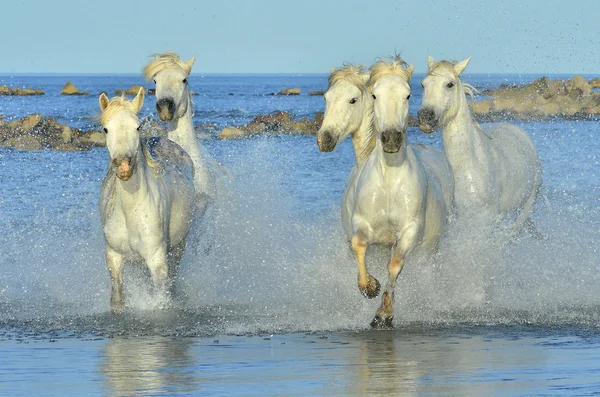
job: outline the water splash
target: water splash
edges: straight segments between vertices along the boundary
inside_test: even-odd
[[[95,200],[106,160],[103,151],[65,155],[46,175],[28,182],[32,185],[15,197],[3,190],[0,204],[6,209],[16,202],[34,205],[30,217],[1,217],[2,234],[0,238],[0,326],[71,333],[201,335],[220,333],[236,334],[354,329],[366,329],[380,301],[363,299],[356,285],[356,267],[340,225],[338,199],[344,181],[335,173],[324,179],[319,170],[348,155],[343,150],[337,157],[316,160],[316,150],[302,137],[249,140],[234,144],[214,142],[212,150],[228,164],[236,182],[221,196],[210,219],[213,226],[210,246],[188,247],[177,283],[180,298],[168,303],[154,297],[144,268],[127,267],[125,277],[127,312],[117,317],[108,314],[110,284],[104,261],[104,244]],[[396,324],[401,327],[494,324],[582,324],[595,327],[599,326],[600,282],[596,242],[600,240],[600,204],[594,189],[569,192],[548,190],[549,207],[540,205],[535,214],[536,221],[549,238],[540,242],[525,233],[512,241],[500,231],[459,221],[452,224],[435,258],[413,257],[408,261],[396,287]],[[388,249],[373,248],[367,259],[373,275],[384,281]],[[10,152],[11,160],[18,166],[32,166],[28,155]],[[45,153],[46,159],[56,159],[57,154]]]

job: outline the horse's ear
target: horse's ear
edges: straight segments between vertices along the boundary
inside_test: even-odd
[[[145,93],[145,89],[144,87],[140,87],[136,96],[133,100],[132,102],[136,115],[142,108],[144,103]]]
[[[407,72],[409,76],[409,80],[411,78],[414,72],[414,68],[413,64],[410,64],[407,68]]]
[[[192,67],[195,61],[196,57],[197,56],[194,56],[188,60],[184,62],[185,68],[184,68],[186,72],[189,75],[191,73]]]
[[[433,57],[429,56],[428,57],[428,68],[431,68],[435,62]]]
[[[469,57],[464,60],[458,63],[454,66],[455,72],[458,75],[460,75],[464,70],[468,64],[471,58],[472,57]]]
[[[99,97],[99,105],[102,112],[104,112],[109,105],[110,101],[106,95],[105,93],[101,93],[101,94]]]

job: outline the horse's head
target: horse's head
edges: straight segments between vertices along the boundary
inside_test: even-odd
[[[370,82],[372,97],[374,101],[373,109],[374,113],[374,126],[385,152],[390,153],[398,152],[403,143],[406,130],[408,126],[408,110],[411,91],[409,83],[414,70],[413,65],[407,65],[400,57],[396,57],[390,62],[382,60],[371,66]]]
[[[439,126],[444,126],[447,122],[455,117],[460,109],[461,101],[464,99],[465,93],[459,77],[469,63],[470,57],[458,63],[443,60],[436,63],[432,57],[428,57],[428,73],[422,82],[423,92],[422,105],[418,113],[419,124],[422,131],[427,133],[431,133]]]
[[[372,107],[372,101],[367,88],[368,74],[364,73],[363,68],[349,65],[345,67],[333,70],[329,78],[329,87],[324,96],[326,104],[323,122],[317,136],[317,143],[321,152],[331,152],[339,142],[347,136],[357,132],[363,122],[365,112]]]
[[[158,115],[161,120],[168,122],[181,117],[185,114],[192,105],[188,83],[188,77],[191,71],[195,58],[193,57],[187,61],[181,61],[178,55],[172,52],[155,55],[155,58],[144,67],[143,74],[147,80],[153,80],[156,85],[156,97],[157,101],[156,106]]]
[[[137,114],[141,109],[144,103],[145,89],[140,88],[135,98],[130,102],[125,100],[124,97],[115,97],[109,100],[107,96],[103,93],[99,96],[99,105],[102,112],[101,118],[101,122],[103,129],[106,134],[106,142],[110,158],[110,163],[114,169],[118,178],[125,181],[129,180],[135,170],[135,162],[140,144],[140,124]]]

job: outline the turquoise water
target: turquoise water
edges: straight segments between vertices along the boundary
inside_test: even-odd
[[[374,332],[367,328],[379,302],[364,299],[356,287],[356,268],[340,226],[339,203],[346,178],[354,162],[350,142],[345,142],[331,154],[319,153],[313,136],[268,136],[239,141],[201,140],[208,151],[230,168],[235,182],[218,203],[219,210],[213,224],[214,240],[209,251],[187,250],[178,284],[183,295],[166,309],[152,298],[143,269],[129,268],[126,274],[128,309],[120,318],[108,314],[110,284],[104,261],[104,246],[97,207],[98,192],[108,159],[104,148],[83,152],[24,152],[0,148],[0,337],[0,393],[8,395],[149,395],[161,393],[191,395],[536,395],[592,395],[599,390],[600,256],[597,246],[600,235],[599,123],[592,121],[556,120],[519,123],[535,140],[544,168],[544,191],[533,217],[549,240],[538,241],[525,234],[512,241],[455,223],[433,263],[417,258],[407,264],[397,284],[395,332]],[[323,110],[323,98],[305,96],[308,91],[326,88],[326,76],[193,76],[189,82],[196,93],[194,124],[244,124],[257,115],[285,109],[297,118],[310,117]],[[46,97],[0,97],[0,112],[6,120],[37,112],[81,128],[93,128],[98,93],[143,83],[139,76],[0,76],[0,84],[45,89]],[[539,76],[476,75],[465,80],[481,88],[533,80]],[[88,97],[62,97],[57,94],[68,79],[92,94]],[[407,139],[440,147],[440,134],[426,136],[411,127]],[[379,279],[385,274],[385,252],[372,252],[371,268]],[[295,98],[265,95],[287,87],[302,87],[303,94]],[[414,77],[411,113],[415,114],[420,102],[420,79]],[[148,97],[142,114],[152,116],[154,98]]]

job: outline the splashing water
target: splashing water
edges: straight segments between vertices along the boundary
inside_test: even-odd
[[[121,317],[108,314],[110,283],[104,260],[104,245],[96,201],[107,158],[103,150],[74,153],[0,151],[1,172],[0,219],[0,327],[24,327],[42,332],[57,330],[68,333],[205,335],[219,333],[235,334],[350,329],[366,329],[380,301],[363,299],[356,285],[356,266],[340,225],[339,200],[352,159],[348,142],[330,156],[317,153],[312,137],[278,137],[235,142],[207,141],[210,150],[229,167],[235,181],[220,196],[205,223],[211,225],[208,233],[195,230],[188,246],[177,282],[178,298],[171,303],[153,295],[145,268],[129,266],[125,273],[127,310]],[[564,134],[557,138],[552,124],[542,122],[534,134],[545,168],[545,199],[540,200],[534,219],[549,238],[540,242],[525,233],[512,240],[499,229],[459,220],[452,223],[434,257],[414,256],[408,260],[396,286],[396,325],[421,324],[440,327],[449,324],[581,324],[598,327],[600,302],[597,242],[600,238],[600,204],[597,193],[598,181],[584,160],[573,165],[571,160],[581,152],[592,150],[575,134]],[[380,281],[385,280],[389,249],[373,246],[367,258],[370,269]],[[559,151],[556,138],[571,145],[571,152]],[[413,134],[410,141],[429,142],[430,137]],[[566,184],[576,176],[576,186]]]

